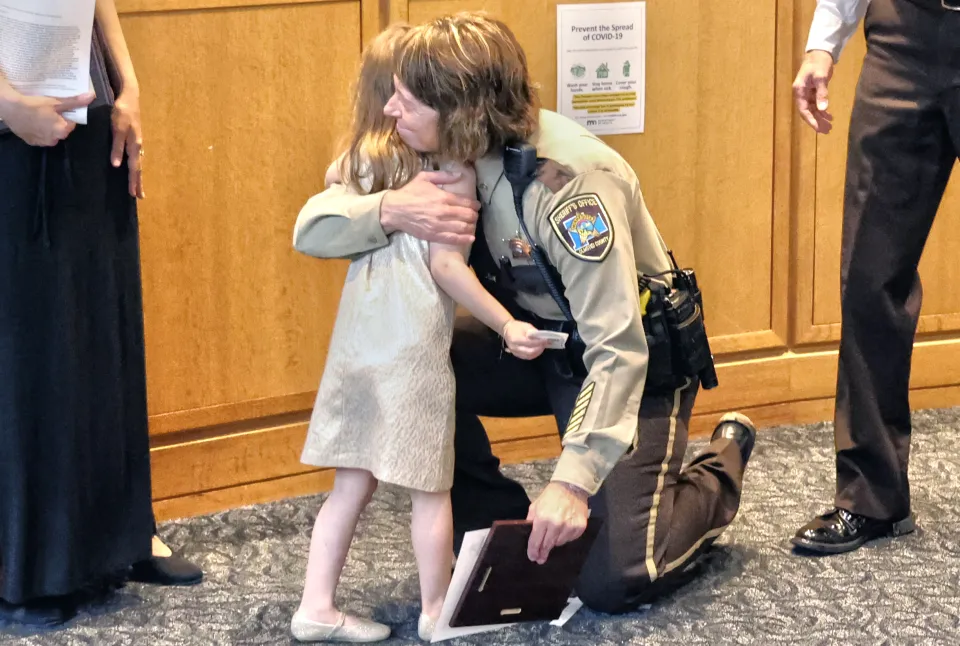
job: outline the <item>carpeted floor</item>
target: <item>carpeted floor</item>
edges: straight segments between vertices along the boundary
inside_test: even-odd
[[[850,554],[825,558],[793,556],[787,540],[799,525],[830,502],[833,488],[833,444],[830,424],[762,430],[746,480],[741,513],[707,558],[704,575],[671,597],[631,616],[605,617],[583,610],[563,628],[534,624],[447,643],[453,646],[489,644],[595,644],[599,645],[788,644],[960,644],[960,409],[916,413],[911,473],[914,507],[922,530],[907,538],[879,543]],[[321,497],[313,496],[165,524],[160,531],[171,544],[180,546],[206,570],[206,582],[195,588],[168,589],[130,584],[103,606],[88,608],[66,627],[55,631],[27,632],[0,628],[0,643],[12,645],[162,645],[292,644],[287,627],[299,598],[310,530]],[[408,502],[400,491],[383,489],[365,515],[342,582],[341,600],[346,609],[392,624],[395,636],[388,644],[417,643],[418,589],[408,535]],[[534,492],[549,477],[551,462],[506,467]]]

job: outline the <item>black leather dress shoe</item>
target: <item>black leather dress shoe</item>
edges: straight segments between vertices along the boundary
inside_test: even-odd
[[[74,617],[76,613],[76,604],[68,597],[50,597],[33,600],[24,604],[16,605],[0,600],[0,624],[13,624],[41,628],[48,628],[60,626]]]
[[[912,514],[898,521],[872,519],[840,508],[836,508],[831,511],[816,518],[801,528],[791,540],[792,544],[803,550],[825,554],[837,554],[855,550],[868,541],[886,537],[895,537],[911,533],[917,528]]]
[[[131,568],[130,575],[130,580],[145,583],[162,585],[179,586],[195,585],[202,581],[203,573],[201,569],[192,563],[177,555],[172,555],[168,557],[152,557],[134,564]]]
[[[722,438],[731,439],[739,446],[744,466],[748,462],[753,450],[756,439],[756,429],[752,421],[743,414],[732,412],[724,415],[712,434],[712,441]]]

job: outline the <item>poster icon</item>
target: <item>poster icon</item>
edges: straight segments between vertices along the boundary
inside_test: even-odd
[[[623,67],[623,76],[628,78],[630,75],[630,64],[629,60],[624,62]]]
[[[572,66],[570,70],[571,74],[576,78],[582,78],[586,72],[586,68],[582,65],[578,63]]]
[[[609,70],[608,66],[606,62],[604,62],[597,68],[596,75],[598,79],[609,78]]]

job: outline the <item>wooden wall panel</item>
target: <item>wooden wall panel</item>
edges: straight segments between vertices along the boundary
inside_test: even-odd
[[[292,251],[292,224],[305,198],[321,189],[323,173],[346,122],[349,87],[358,65],[360,46],[360,2],[288,3],[253,9],[132,14],[123,16],[123,25],[142,84],[147,199],[140,205],[150,414],[161,420],[153,430],[167,432],[308,408],[318,381],[343,278],[344,263],[320,263]]]
[[[305,424],[291,423],[207,438],[171,441],[153,449],[154,489],[158,517],[165,519],[325,490],[332,484],[330,471],[305,468],[298,460],[305,433]],[[833,385],[836,379],[836,352],[825,351],[794,355],[788,354],[764,359],[726,362],[717,367],[721,383],[735,386],[703,392],[698,399],[691,425],[692,437],[707,437],[723,412],[737,409],[749,415],[762,428],[784,424],[799,424],[832,419],[833,409]],[[960,404],[960,388],[952,383],[945,369],[960,364],[960,342],[922,342],[916,347],[911,402],[916,407],[933,407]],[[560,448],[555,421],[550,417],[517,419],[483,419],[498,455],[506,462],[556,457]]]
[[[232,9],[244,7],[259,7],[273,5],[316,4],[324,2],[341,2],[345,0],[283,0],[279,2],[262,0],[116,0],[117,9],[120,14],[155,12],[187,11],[205,9]]]

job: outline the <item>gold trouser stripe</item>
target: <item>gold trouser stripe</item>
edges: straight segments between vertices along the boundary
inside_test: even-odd
[[[681,393],[687,384],[675,390],[673,408],[671,413],[668,439],[665,456],[661,466],[656,488],[653,497],[647,531],[646,564],[649,578],[652,583],[658,578],[655,556],[655,536],[659,505],[667,471],[673,456],[676,432],[676,425],[681,403]]]
[[[710,530],[694,543],[690,549],[680,557],[665,566],[663,573],[664,575],[681,565],[683,565],[706,540],[719,536],[727,527],[727,524],[722,527]]]

